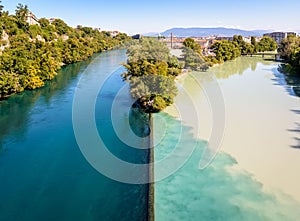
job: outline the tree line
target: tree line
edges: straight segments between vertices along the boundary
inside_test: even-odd
[[[276,50],[277,46],[277,44],[274,39],[271,38],[267,36],[264,36],[258,43],[255,38],[256,37],[251,37],[251,43],[248,43],[244,41],[242,36],[235,35],[232,41],[228,40],[217,41],[210,47],[215,54],[215,56],[209,56],[208,58],[208,62],[212,64],[217,63],[222,63],[229,60],[232,60],[244,54],[252,54],[258,52],[272,51]]]
[[[123,64],[127,71],[121,75],[124,81],[129,81],[130,85],[130,91],[131,95],[136,101],[134,105],[139,107],[143,111],[147,113],[154,113],[162,110],[174,102],[174,98],[177,94],[177,89],[175,83],[175,77],[181,73],[181,65],[176,57],[171,55],[167,45],[153,38],[142,38],[138,43],[129,47],[127,51],[128,58],[126,63]]]
[[[204,71],[215,64],[219,64],[227,61],[232,60],[244,54],[252,54],[258,52],[270,51],[274,51],[277,47],[276,42],[271,38],[267,36],[264,37],[257,43],[255,37],[251,37],[251,44],[244,41],[242,35],[235,35],[232,40],[219,40],[214,42],[210,47],[210,48],[215,55],[203,56],[201,47],[194,39],[190,38],[186,38],[183,43],[183,52],[182,59],[184,62],[184,68],[197,71]]]
[[[14,14],[10,15],[7,11],[4,11],[0,1],[0,89],[0,100],[13,94],[29,89],[35,89],[44,86],[45,82],[54,78],[61,66],[81,61],[86,59],[95,53],[111,49],[117,45],[124,43],[130,39],[127,35],[123,33],[113,36],[108,32],[95,30],[90,27],[77,26],[76,28],[69,27],[62,19],[55,19],[51,24],[47,18],[42,18],[38,20],[38,24],[30,25],[25,21],[30,9],[26,5],[18,4]]]
[[[281,66],[281,70],[282,70],[288,73],[294,73],[298,75],[300,75],[300,37],[298,36],[292,35],[288,35],[287,38],[282,41],[279,46],[278,51],[281,57],[282,58],[287,62],[285,65]]]

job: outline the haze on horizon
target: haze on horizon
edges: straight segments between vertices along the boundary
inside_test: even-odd
[[[4,5],[4,10],[14,14],[17,3],[27,4],[29,8],[38,18],[61,18],[69,25],[75,27],[79,25],[101,28],[103,30],[119,30],[129,34],[155,32],[161,32],[174,27],[218,27],[235,28],[247,30],[258,30],[289,31],[300,32],[300,18],[297,14],[300,7],[300,1],[296,0],[289,0],[285,1],[271,0],[260,1],[256,0],[248,1],[232,0],[228,1],[216,0],[213,2],[209,1],[197,0],[177,1],[179,0],[167,1],[152,0],[151,3],[134,0],[123,1],[119,0],[113,1],[89,0],[84,1],[72,0],[54,0],[50,1],[36,0],[2,0],[2,5]]]

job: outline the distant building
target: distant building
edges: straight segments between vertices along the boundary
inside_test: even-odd
[[[246,43],[250,43],[251,45],[251,37],[247,36],[249,37],[243,37],[243,39]]]
[[[233,37],[216,37],[215,40],[224,40],[233,41]]]
[[[30,24],[28,25],[39,25],[38,19],[36,17],[33,13],[29,11],[26,16],[26,22]]]
[[[133,39],[141,39],[142,37],[142,35],[140,34],[135,34],[137,35],[133,35],[132,38]]]
[[[262,36],[267,36],[275,40],[277,44],[280,44],[283,39],[287,38],[288,35],[295,35],[296,37],[296,33],[292,32],[273,32],[271,33],[267,33]]]
[[[49,18],[48,20],[51,25],[56,19],[54,18]]]
[[[107,32],[111,34],[110,35],[114,37],[118,35],[120,32],[118,31],[109,31]]]

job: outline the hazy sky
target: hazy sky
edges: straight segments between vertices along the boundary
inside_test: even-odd
[[[160,32],[173,27],[226,27],[239,28],[248,30],[263,29],[281,31],[295,31],[300,32],[300,0],[253,0],[249,1],[241,0],[186,0],[182,1],[174,0],[170,1],[166,0],[139,1],[135,0],[84,0],[80,1],[76,0],[2,0],[2,4],[5,6],[4,10],[14,13],[15,7],[18,3],[27,4],[32,12],[39,18],[44,17],[49,18],[51,17],[63,19],[67,24],[74,27],[79,24],[86,26],[98,27],[104,30],[119,30],[129,34],[153,32]]]

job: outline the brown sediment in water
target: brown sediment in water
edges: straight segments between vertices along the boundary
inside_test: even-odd
[[[288,92],[288,85],[280,84],[277,82],[280,75],[277,70],[277,64],[254,58],[243,57],[211,69],[206,73],[196,74],[190,74],[180,80],[184,87],[193,99],[195,107],[198,111],[201,127],[200,134],[193,134],[202,140],[209,140],[212,128],[211,127],[213,120],[209,102],[201,85],[195,84],[193,78],[198,78],[202,85],[210,84],[209,77],[212,74],[216,76],[224,97],[226,113],[225,117],[226,125],[226,129],[223,141],[221,147],[222,151],[232,156],[237,162],[236,169],[249,172],[258,182],[262,183],[264,189],[269,192],[282,192],[289,195],[296,200],[300,202],[299,176],[300,162],[299,142],[300,138],[299,128],[300,116],[299,112],[300,106],[299,97],[291,96]],[[178,117],[178,113],[176,113],[176,101],[173,106],[166,109],[166,112],[173,116]],[[181,104],[185,100],[178,100]],[[244,64],[245,68],[239,69]]]

